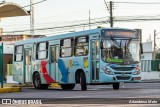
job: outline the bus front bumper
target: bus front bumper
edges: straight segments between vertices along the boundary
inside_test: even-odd
[[[105,74],[105,76],[103,73],[103,76],[101,80],[99,81],[102,82],[141,82],[141,75],[140,74],[138,75],[109,75]],[[101,74],[101,76],[102,76],[102,75]]]
[[[140,82],[141,81],[141,77],[139,76],[133,77],[135,76],[115,76],[114,78],[113,76],[113,81],[118,82]]]

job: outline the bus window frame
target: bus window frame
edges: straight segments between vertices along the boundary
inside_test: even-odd
[[[87,56],[89,54],[89,36],[87,35],[86,36],[79,36],[79,37],[75,37],[75,42],[74,42],[74,56],[78,57],[78,56]],[[77,47],[86,47],[87,46],[88,50],[87,54],[82,54],[82,55],[76,55],[76,49],[77,49]],[[86,40],[86,42],[79,42],[79,43],[83,43],[88,45],[83,45],[83,46],[77,46],[77,40],[78,40],[78,38],[82,38],[85,37]],[[79,48],[79,49],[83,49],[83,48]],[[85,48],[84,49],[85,49]],[[85,53],[85,52],[84,52]]]
[[[33,45],[33,49],[32,54],[33,52],[32,60],[36,60],[37,55],[36,52],[37,43],[34,43]]]
[[[60,49],[59,56],[62,58],[68,57],[72,57],[74,54],[73,53],[74,47],[74,43],[75,39],[72,37],[73,38],[69,38],[61,39],[60,42]],[[71,48],[71,55],[67,56],[62,56],[62,50],[64,49],[68,49]],[[66,40],[69,39],[71,40],[71,46],[69,47],[65,47],[63,46],[64,42],[64,40]]]
[[[14,62],[18,62],[24,61],[23,60],[23,52],[24,46],[22,45],[17,45],[16,47],[15,45],[14,54]],[[21,53],[17,53],[17,47],[19,47],[22,46],[22,50]],[[15,59],[17,58],[16,55],[19,54],[21,55],[21,60],[16,61],[18,60]]]
[[[48,58],[49,54],[48,56],[49,51],[48,53],[49,47],[49,42],[48,41],[44,41],[42,42],[38,42],[36,45],[35,58],[37,60],[49,59]],[[39,45],[42,43],[46,43],[46,47],[45,50],[39,50]],[[41,58],[37,57],[40,55],[38,53],[40,52],[46,52],[46,54],[45,58]]]

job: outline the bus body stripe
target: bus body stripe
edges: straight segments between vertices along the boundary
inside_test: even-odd
[[[62,75],[62,77],[61,81],[65,83],[67,83],[68,72],[68,68],[66,68],[64,63],[62,59],[58,59],[58,67]]]
[[[55,82],[49,75],[47,71],[46,66],[47,62],[45,61],[41,61],[41,65],[40,63],[41,67],[40,70],[42,75],[43,75],[44,79],[48,85],[49,84],[52,82],[52,83]]]

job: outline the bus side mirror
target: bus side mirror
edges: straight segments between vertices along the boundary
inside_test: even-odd
[[[103,49],[103,43],[101,39],[100,45],[100,49]]]
[[[140,51],[142,55],[143,53],[143,46],[141,42],[140,44]]]

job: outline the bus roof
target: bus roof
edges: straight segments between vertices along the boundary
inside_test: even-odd
[[[33,40],[33,38],[25,40],[15,42],[15,45],[20,45],[24,44],[35,43],[47,41],[60,39],[73,37],[86,35],[91,34],[100,33],[102,29],[106,29],[110,30],[108,29],[112,30],[110,29],[117,30],[130,30],[134,31],[135,30],[124,28],[98,28],[96,29],[88,30],[76,32],[69,33],[56,35],[50,36],[39,38],[34,38]]]

